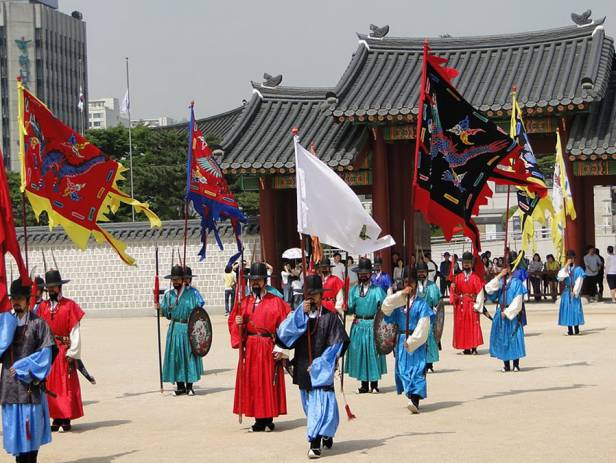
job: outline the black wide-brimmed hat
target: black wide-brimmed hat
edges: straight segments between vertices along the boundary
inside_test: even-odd
[[[568,258],[575,258],[576,256],[576,254],[574,250],[568,250],[566,256]]]
[[[424,262],[419,262],[416,266],[415,270],[417,271],[415,272],[423,271],[428,272],[429,270],[427,264]]]
[[[330,259],[327,257],[323,258],[317,265],[318,268],[328,268],[335,267],[335,265],[331,263]]]
[[[372,273],[373,269],[372,266],[372,262],[367,258],[361,258],[359,261],[357,266],[352,269],[355,273]]]
[[[21,279],[17,279],[12,282],[10,287],[10,291],[9,298],[24,297],[29,298],[31,295],[31,285],[22,285]]]
[[[184,270],[182,266],[180,265],[174,265],[171,270],[170,274],[165,276],[164,279],[169,279],[184,278]]]
[[[374,259],[374,264],[382,265],[383,264],[383,260],[381,256],[376,256]]]
[[[45,273],[45,286],[46,288],[61,286],[71,281],[69,280],[63,280],[59,271],[55,269],[51,269]]]
[[[305,283],[306,291],[307,295],[318,293],[323,293],[324,290],[322,284],[322,280],[320,276],[312,274],[306,276]]]
[[[45,285],[45,282],[42,277],[38,276],[36,277],[35,278],[35,283],[39,290],[43,290]]]
[[[249,276],[250,280],[262,279],[266,280],[268,277],[266,264],[262,262],[255,262],[251,264]]]
[[[193,275],[191,267],[187,266],[185,266],[184,269],[184,278],[192,278],[196,276],[197,275]]]
[[[473,261],[474,259],[474,257],[472,253],[467,251],[468,252],[464,252],[462,256],[462,261]]]

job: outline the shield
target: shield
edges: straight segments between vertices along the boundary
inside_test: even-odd
[[[441,300],[438,305],[436,311],[436,318],[434,326],[434,335],[437,343],[440,343],[442,338],[444,323],[445,315],[445,311],[443,301]]]
[[[190,315],[187,328],[189,339],[189,341],[193,354],[199,357],[204,357],[210,350],[212,343],[212,326],[210,318],[207,312],[202,307],[198,307],[193,309]]]
[[[373,331],[374,329],[374,338],[377,352],[382,355],[386,355],[390,353],[394,350],[396,344],[399,328],[397,323],[387,323],[384,318],[385,314],[379,309],[375,315]]]

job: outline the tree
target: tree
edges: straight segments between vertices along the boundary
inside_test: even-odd
[[[12,204],[13,214],[15,225],[19,227],[23,226],[22,194],[20,191],[20,174],[16,172],[7,171],[7,174],[9,186],[9,191]],[[45,212],[41,214],[41,222],[37,223],[32,209],[28,201],[26,199],[26,222],[29,226],[38,225],[47,225],[48,223]]]

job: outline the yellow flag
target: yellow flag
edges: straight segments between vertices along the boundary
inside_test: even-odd
[[[557,129],[556,152],[553,181],[552,200],[552,204],[554,211],[554,216],[551,229],[552,233],[552,238],[557,255],[560,262],[564,263],[566,253],[564,236],[566,225],[566,216],[569,216],[571,220],[576,220],[576,213],[573,201],[571,188],[565,166],[559,131]]]

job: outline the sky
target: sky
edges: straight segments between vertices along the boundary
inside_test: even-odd
[[[252,94],[251,80],[261,82],[263,73],[284,75],[282,85],[297,86],[334,86],[344,71],[358,45],[356,32],[368,33],[370,24],[382,25],[390,24],[390,37],[434,37],[445,33],[455,36],[484,35],[530,31],[571,25],[570,13],[592,8],[594,18],[607,17],[605,28],[608,36],[616,36],[616,0],[522,0],[512,1],[490,0],[436,0],[419,2],[414,0],[314,0],[300,2],[293,0],[173,0],[60,0],[60,10],[64,12],[81,11],[87,24],[89,98],[114,97],[122,99],[126,89],[125,57],[130,58],[131,111],[134,118],[169,116],[179,120],[188,117],[188,104],[194,100],[197,117],[205,117],[237,107]]]

